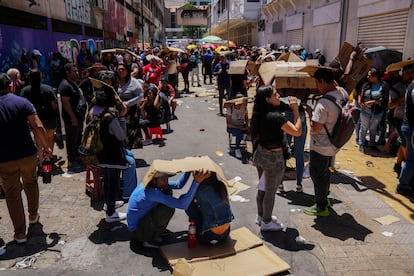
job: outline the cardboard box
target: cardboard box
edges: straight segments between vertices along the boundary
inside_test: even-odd
[[[230,67],[228,73],[229,74],[244,74],[248,60],[239,60],[235,61],[231,61],[230,63]]]
[[[245,227],[231,231],[229,238],[224,242],[215,246],[202,245],[198,243],[196,248],[189,249],[186,242],[167,245],[160,248],[162,253],[174,270],[173,275],[189,276],[202,275],[271,275],[289,270],[290,266],[275,253],[263,244],[261,240]]]

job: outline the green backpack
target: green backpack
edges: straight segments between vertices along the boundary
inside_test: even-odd
[[[93,115],[92,108],[89,112],[88,117],[89,121],[86,126],[84,130],[82,139],[78,151],[81,159],[84,164],[90,165],[94,165],[99,164],[98,158],[98,154],[102,151],[103,147],[100,135],[100,131],[101,123],[103,119],[112,115],[108,110],[104,110],[98,115]]]

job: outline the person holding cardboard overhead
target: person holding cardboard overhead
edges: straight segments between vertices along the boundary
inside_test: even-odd
[[[169,222],[173,215],[176,208],[186,210],[190,204],[195,194],[200,183],[209,177],[211,173],[207,170],[203,169],[192,173],[193,177],[193,182],[187,193],[183,194],[178,198],[172,196],[172,189],[181,189],[185,185],[189,178],[191,173],[189,172],[184,173],[180,178],[174,181],[167,178],[174,175],[174,173],[168,172],[155,171],[150,180],[141,182],[135,189],[128,202],[127,217],[128,228],[133,234],[132,240],[140,241],[144,247],[148,247],[157,248],[162,241],[161,235],[166,229]]]

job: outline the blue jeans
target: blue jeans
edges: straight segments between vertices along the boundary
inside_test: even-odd
[[[378,126],[381,120],[383,111],[377,114],[373,113],[369,108],[361,108],[360,119],[360,126],[359,139],[358,144],[360,145],[364,145],[365,143],[365,139],[367,131],[369,130],[370,139],[369,141],[369,145],[371,146],[375,146],[375,139],[377,131]]]
[[[135,159],[133,154],[131,150],[126,149],[125,155],[127,160],[129,164],[129,168],[122,171],[122,181],[121,185],[123,188],[123,198],[125,199],[129,198],[133,191],[137,185],[137,181],[136,164]]]
[[[283,151],[270,151],[266,149],[259,144],[253,156],[253,161],[255,164],[258,174],[259,180],[264,173],[265,181],[265,191],[258,191],[257,195],[256,200],[258,211],[258,215],[262,217],[265,222],[270,222],[274,206],[275,194],[278,186],[281,182],[284,176],[285,166],[285,162],[283,154]]]
[[[227,132],[231,134],[236,137],[236,149],[238,149],[240,148],[240,144],[243,138],[243,136],[245,132],[243,130],[235,128],[231,128],[227,127]]]
[[[399,182],[398,186],[401,188],[414,190],[414,156],[413,141],[414,129],[410,128],[409,126],[404,124],[401,128],[406,140],[406,148],[407,152],[406,155],[406,159],[401,171],[401,173],[399,177]]]
[[[314,185],[315,200],[318,208],[324,209],[328,205],[327,198],[329,193],[330,181],[331,172],[330,172],[329,168],[331,165],[333,157],[331,156],[324,156],[314,151],[310,151],[310,175]]]
[[[302,125],[302,132],[301,136],[297,136],[293,137],[294,141],[294,155],[296,162],[296,175],[297,183],[302,183],[303,176],[304,170],[304,148],[306,140],[307,132],[306,117],[304,113],[300,113],[300,118]],[[285,115],[288,120],[293,123],[293,113],[289,111],[285,113]],[[292,136],[287,134],[286,135],[288,145],[290,145],[291,144]]]

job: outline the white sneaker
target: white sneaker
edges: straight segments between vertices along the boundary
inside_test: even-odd
[[[235,153],[236,158],[241,159],[242,157],[241,150],[239,149],[237,149],[236,148]]]
[[[122,220],[126,219],[126,213],[119,212],[115,211],[111,216],[106,216],[105,221],[108,223],[118,222]]]
[[[118,200],[120,201],[115,201],[115,209],[117,209],[123,206],[124,205],[124,201]],[[103,208],[104,211],[107,211],[107,205],[108,204],[104,203]]]
[[[261,231],[279,231],[283,229],[283,225],[274,221],[270,221],[269,223],[265,223],[263,220],[261,223]]]
[[[261,226],[261,225],[263,218],[261,216],[257,215],[256,216],[256,224],[260,226]],[[275,216],[273,216],[271,217],[272,221],[277,222],[277,217]]]

